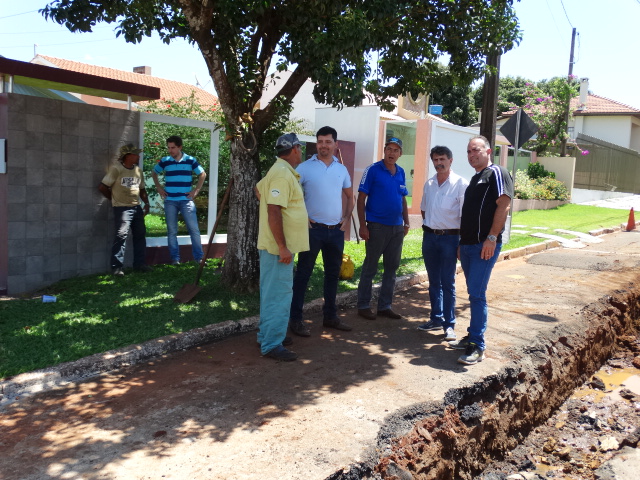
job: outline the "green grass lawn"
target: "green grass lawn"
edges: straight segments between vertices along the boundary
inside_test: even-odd
[[[175,294],[185,283],[193,283],[197,269],[197,264],[184,264],[177,266],[161,265],[154,267],[154,272],[145,274],[128,271],[124,277],[116,278],[110,275],[95,275],[61,281],[38,293],[57,296],[57,303],[42,303],[40,298],[0,300],[0,378],[49,366],[166,335],[228,320],[237,320],[259,312],[259,293],[240,295],[227,292],[220,283],[219,271],[220,259],[209,259],[200,281],[201,290],[191,304],[179,304],[172,301]],[[547,226],[550,234],[555,227],[583,232],[627,222],[627,211],[567,204],[552,210],[517,212],[513,218],[513,225]],[[414,228],[405,239],[402,263],[397,275],[405,275],[424,270],[421,249],[422,231]],[[339,282],[339,292],[356,289],[365,252],[364,243],[347,242],[344,252],[351,256],[356,266],[354,278]],[[322,297],[322,261],[320,256],[309,285],[308,300]],[[504,246],[503,251],[541,242],[537,238],[514,234],[510,243]]]
[[[163,237],[167,235],[166,222],[165,224],[164,216],[155,214],[149,214],[145,216],[146,236],[149,237]],[[188,231],[185,224],[179,215],[178,226],[178,235],[188,235]],[[199,220],[199,225],[201,234],[205,235],[207,232],[206,220]],[[219,226],[217,232],[221,233],[224,229]]]

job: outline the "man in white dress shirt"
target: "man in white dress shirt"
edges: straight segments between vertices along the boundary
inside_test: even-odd
[[[436,174],[425,182],[421,206],[421,212],[423,219],[423,238],[422,251],[429,282],[429,294],[431,306],[430,320],[417,328],[426,331],[444,329],[445,340],[450,341],[456,340],[455,327],[455,308],[456,298],[455,281],[457,254],[460,238],[460,228],[461,214],[465,191],[468,185],[468,181],[451,171],[453,159],[451,150],[445,146],[434,146],[430,154]]]

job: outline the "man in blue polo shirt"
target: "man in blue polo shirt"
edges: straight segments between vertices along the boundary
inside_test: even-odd
[[[377,272],[378,261],[383,255],[383,277],[378,299],[377,315],[399,320],[402,316],[391,309],[397,270],[400,264],[403,240],[409,230],[408,210],[406,200],[407,190],[404,170],[396,164],[402,153],[402,140],[392,137],[386,141],[383,159],[371,165],[365,170],[358,190],[357,209],[360,226],[360,235],[366,242],[366,254],[358,287],[358,315],[370,320],[376,319],[376,314],[371,310],[372,282]]]
[[[324,271],[324,289],[323,326],[349,332],[352,328],[337,317],[336,297],[344,246],[344,231],[347,226],[353,206],[353,191],[350,177],[347,169],[333,154],[337,147],[337,130],[326,125],[317,131],[316,138],[317,153],[296,168],[304,194],[305,205],[308,213],[310,250],[299,253],[293,285],[293,296],[291,304],[289,326],[294,334],[305,337],[310,336],[310,330],[303,320],[303,309],[305,293],[319,253],[322,252]]]
[[[172,265],[180,264],[180,252],[177,238],[178,222],[178,211],[182,216],[188,230],[191,240],[193,258],[196,262],[200,262],[203,256],[200,233],[198,225],[194,200],[201,190],[207,174],[195,158],[182,152],[183,141],[181,137],[176,135],[167,138],[167,145],[169,156],[164,157],[158,162],[151,173],[159,195],[165,200],[164,206],[167,229],[168,246]],[[158,174],[165,172],[165,187],[161,186],[158,179]],[[197,186],[192,190],[193,174],[197,175]]]

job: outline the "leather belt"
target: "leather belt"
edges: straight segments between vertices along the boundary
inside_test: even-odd
[[[422,228],[424,231],[435,234],[436,235],[459,235],[460,233],[460,229],[433,229],[429,227],[423,225]]]
[[[342,225],[342,223],[341,223],[334,225],[327,225],[322,223],[314,222],[310,222],[311,228],[315,228],[332,229],[340,229]]]

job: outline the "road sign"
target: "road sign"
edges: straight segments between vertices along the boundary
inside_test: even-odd
[[[515,148],[519,148],[537,132],[538,127],[521,107],[500,129],[500,131],[511,143]]]

